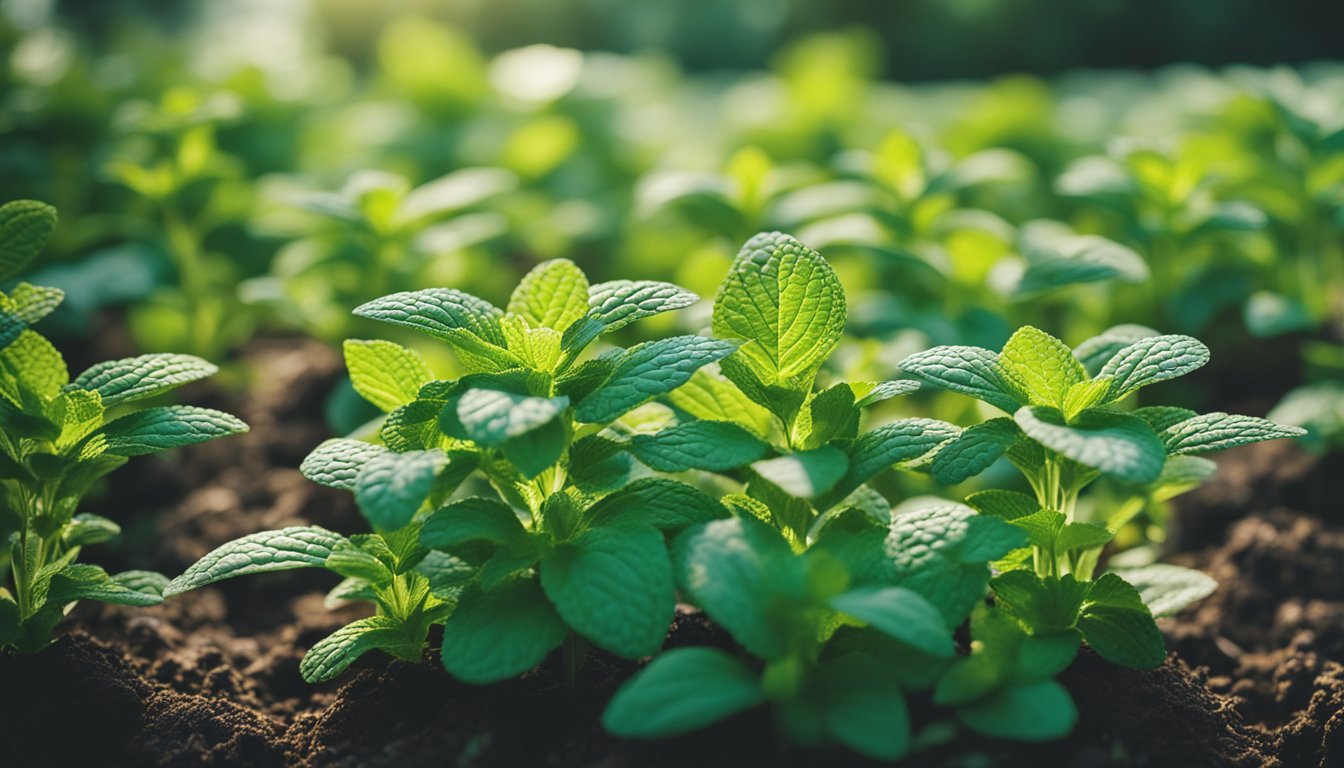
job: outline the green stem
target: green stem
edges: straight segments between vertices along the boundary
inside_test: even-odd
[[[577,678],[577,672],[582,665],[586,655],[587,647],[586,641],[575,632],[571,631],[567,634],[563,645],[564,679],[567,686],[575,685]]]

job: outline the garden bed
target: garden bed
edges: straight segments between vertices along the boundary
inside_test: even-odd
[[[16,765],[384,765],[551,766],[834,764],[837,754],[780,753],[765,712],[743,715],[693,737],[645,745],[605,735],[597,719],[608,698],[636,665],[594,652],[573,686],[564,684],[557,659],[514,682],[479,689],[454,682],[436,662],[416,666],[373,653],[337,682],[309,687],[297,670],[304,650],[358,614],[323,607],[329,575],[301,571],[224,583],[146,610],[81,604],[57,644],[33,657],[0,657],[0,685],[17,711],[0,713],[0,732]],[[1344,522],[1325,499],[1340,462],[1315,459],[1287,443],[1241,448],[1219,457],[1220,473],[1210,484],[1183,499],[1172,528],[1170,561],[1208,572],[1220,582],[1217,593],[1162,625],[1173,655],[1152,673],[1115,667],[1085,652],[1062,678],[1078,704],[1080,722],[1069,740],[1036,747],[960,739],[937,748],[919,764],[965,765],[967,757],[982,753],[991,765],[1344,766]],[[234,408],[253,428],[243,439],[185,449],[180,463],[141,460],[113,479],[113,508],[101,510],[127,527],[126,564],[176,573],[216,545],[249,532],[303,522],[357,531],[360,519],[349,495],[309,483],[295,467],[327,435],[320,406],[342,367],[336,354],[316,343],[274,340],[251,345],[245,356],[257,375],[242,403],[220,404],[214,390],[190,391],[187,398]],[[671,630],[668,645],[730,642],[698,615],[682,613]]]

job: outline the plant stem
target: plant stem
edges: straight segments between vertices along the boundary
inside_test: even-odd
[[[572,686],[576,683],[578,670],[582,665],[586,656],[587,644],[585,640],[575,632],[570,631],[566,636],[563,646],[564,673],[564,681],[567,686]]]

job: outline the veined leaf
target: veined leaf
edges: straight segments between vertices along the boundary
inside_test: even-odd
[[[523,317],[531,326],[562,331],[588,313],[589,284],[586,276],[574,263],[566,259],[553,259],[540,264],[525,275],[512,294],[507,308],[508,312]]]
[[[399,620],[386,616],[373,616],[352,622],[315,644],[304,656],[299,667],[300,674],[306,682],[316,684],[333,679],[342,673],[361,656],[371,650],[382,649],[402,658],[418,655],[422,641],[412,637],[406,626]]]
[[[1099,377],[1109,377],[1111,381],[1109,400],[1118,400],[1141,387],[1185,375],[1205,365],[1211,357],[1208,348],[1193,337],[1177,335],[1164,335],[1140,339],[1116,352],[1100,370]]]
[[[1005,345],[998,358],[999,366],[1007,379],[1035,405],[1050,405],[1061,409],[1071,388],[1089,378],[1083,366],[1074,356],[1068,346],[1054,337],[1031,326],[1024,326],[1014,333]]]
[[[728,516],[728,512],[720,502],[694,486],[667,478],[646,478],[638,480],[599,500],[588,509],[586,515],[589,526],[648,525],[663,530],[676,530]]]
[[[389,412],[418,398],[420,387],[435,379],[424,359],[415,351],[389,341],[348,339],[343,344],[344,357],[353,387],[364,399],[385,412]]]
[[[954,485],[981,473],[1005,454],[1012,445],[1024,437],[1012,418],[1001,417],[971,426],[940,446],[933,458],[930,469],[936,481],[945,485]]]
[[[770,413],[743,394],[741,390],[729,381],[706,368],[702,368],[694,373],[686,383],[668,393],[666,401],[699,420],[733,422],[749,430],[758,437],[765,438],[769,436],[773,419]]]
[[[1078,627],[1085,639],[1102,657],[1115,664],[1138,669],[1151,669],[1161,665],[1166,655],[1163,639],[1149,611],[1137,590],[1114,573],[1107,573],[1091,583],[1078,620]]]
[[[57,217],[55,208],[40,202],[29,200],[15,200],[0,206],[0,281],[5,281],[19,272],[43,249],[55,228]]]
[[[151,408],[129,414],[107,424],[100,433],[106,439],[106,452],[122,456],[136,456],[202,442],[219,437],[247,432],[249,427],[240,420],[223,412],[191,406],[167,406]]]
[[[982,400],[1009,413],[1015,412],[1025,401],[1015,387],[1008,382],[999,364],[999,356],[988,350],[977,347],[961,346],[941,346],[909,356],[899,364],[901,370],[925,383]]]
[[[913,418],[895,421],[860,435],[845,448],[850,461],[848,470],[827,499],[838,501],[880,472],[895,465],[922,457],[944,443],[960,434],[961,430],[954,425],[931,419]]]
[[[535,397],[489,389],[467,389],[453,406],[457,421],[463,429],[460,433],[455,429],[444,429],[451,436],[469,439],[481,445],[493,447],[501,446],[510,440],[527,435],[556,420],[569,407],[569,399],[563,396],[551,398]]]
[[[149,354],[136,357],[99,363],[85,371],[71,383],[71,387],[98,392],[106,407],[151,397],[190,382],[205,378],[219,372],[216,366],[198,357],[179,354]]]
[[[737,424],[719,421],[692,421],[673,426],[652,435],[635,435],[630,442],[630,450],[641,462],[658,471],[675,473],[693,469],[720,472],[744,466],[759,459],[769,451],[770,447]]]
[[[878,587],[863,587],[846,592],[832,599],[831,606],[841,612],[865,622],[884,634],[922,652],[941,658],[951,658],[957,652],[951,632],[938,609],[917,593],[901,587]]]
[[[434,512],[424,523],[421,529],[420,540],[423,545],[432,549],[449,549],[470,542],[482,541],[501,546],[511,546],[522,542],[528,534],[518,517],[510,507],[498,501],[479,497],[473,497],[454,502]]]
[[[222,580],[248,574],[313,567],[323,567],[327,558],[335,547],[346,539],[338,534],[316,526],[296,526],[252,534],[223,545],[208,554],[167,585],[162,592],[165,598]]]
[[[1136,589],[1144,603],[1154,617],[1172,616],[1187,606],[1204,598],[1216,590],[1218,582],[1200,571],[1173,565],[1156,563],[1150,565],[1132,568],[1118,568],[1111,571]]]
[[[442,658],[445,669],[456,678],[470,684],[486,684],[516,677],[539,664],[563,642],[568,629],[545,596],[536,580],[518,579],[489,591],[473,590],[463,595],[457,607],[444,624]]]
[[[388,449],[378,445],[350,439],[328,439],[315,448],[302,462],[299,470],[308,479],[321,485],[344,490],[354,490],[359,471],[371,460],[381,455],[388,453]]]
[[[433,491],[439,473],[449,462],[442,450],[410,452],[401,454],[386,452],[372,458],[361,468],[356,477],[354,492],[360,511],[376,530],[394,531],[408,524]]]
[[[52,312],[61,304],[65,295],[61,289],[47,286],[36,286],[22,281],[10,293],[9,297],[14,306],[14,315],[24,323],[31,325],[35,324]]]
[[[843,451],[831,446],[823,446],[818,448],[759,461],[751,465],[752,470],[770,483],[786,493],[797,498],[810,499],[826,494],[845,476],[850,465]]]
[[[415,329],[445,341],[452,345],[465,365],[475,371],[498,371],[521,366],[521,361],[505,348],[507,343],[500,325],[501,311],[486,301],[454,289],[435,288],[411,292],[396,293],[364,304],[354,310],[356,315]]]
[[[1213,452],[1251,443],[1283,438],[1300,437],[1307,433],[1301,428],[1282,425],[1260,418],[1217,412],[1192,417],[1168,427],[1159,434],[1168,452],[1174,455],[1200,454]]]
[[[867,408],[895,397],[913,392],[919,389],[921,385],[919,381],[909,380],[893,380],[873,383],[854,383],[850,385],[854,390],[856,398],[855,405],[860,408]]]
[[[671,391],[682,385],[700,368],[725,357],[735,349],[733,343],[699,336],[678,336],[645,343],[633,347],[620,357],[608,379],[578,403],[575,409],[576,419],[586,423],[608,423],[648,400]]]
[[[658,656],[616,692],[603,714],[603,725],[611,734],[624,738],[661,738],[690,732],[761,704],[765,700],[757,674],[722,650],[706,647],[687,647],[669,651]]]
[[[673,284],[663,282],[616,280],[590,286],[588,299],[589,316],[602,323],[603,333],[612,332],[640,319],[665,312],[688,307],[700,300],[698,296]]]
[[[1061,413],[1055,409],[1035,406],[1021,408],[1014,417],[1019,427],[1032,439],[1067,458],[1125,481],[1142,485],[1150,483],[1160,475],[1167,453],[1158,437],[1142,419],[1126,414],[1097,410],[1086,411],[1071,424],[1066,424]]]
[[[1107,362],[1119,351],[1144,338],[1159,336],[1158,332],[1145,326],[1125,324],[1112,327],[1101,334],[1086,340],[1074,349],[1074,354],[1083,364],[1088,373],[1094,376],[1098,375]]]

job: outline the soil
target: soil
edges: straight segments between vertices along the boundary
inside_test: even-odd
[[[432,660],[418,666],[370,654],[337,682],[309,687],[297,674],[303,649],[359,614],[353,609],[328,610],[322,602],[329,575],[302,571],[233,580],[147,610],[80,604],[51,648],[30,657],[0,657],[0,739],[13,765],[204,766],[665,766],[816,765],[855,764],[852,755],[780,750],[766,712],[747,713],[691,738],[643,744],[605,736],[598,721],[604,702],[637,665],[592,652],[573,686],[564,684],[555,658],[519,680],[482,689],[453,682]],[[1344,520],[1329,497],[1341,461],[1307,456],[1288,444],[1265,444],[1226,453],[1215,480],[1181,500],[1169,540],[1172,561],[1205,570],[1221,583],[1217,593],[1178,617],[1161,621],[1173,655],[1155,672],[1118,669],[1086,652],[1062,678],[1079,704],[1080,724],[1068,740],[1044,745],[1010,745],[963,737],[911,763],[942,766],[1344,766]],[[110,567],[151,567],[174,574],[219,543],[256,530],[303,522],[356,531],[361,523],[348,495],[309,484],[295,469],[305,454],[327,435],[321,406],[341,371],[339,356],[320,344],[273,339],[250,346],[243,356],[251,375],[240,402],[218,389],[198,388],[185,393],[190,401],[234,410],[252,425],[251,434],[185,450],[172,462],[141,458],[117,474],[100,510],[126,525],[125,546],[102,556]],[[681,612],[669,635],[668,645],[725,643],[727,638],[697,614]]]

